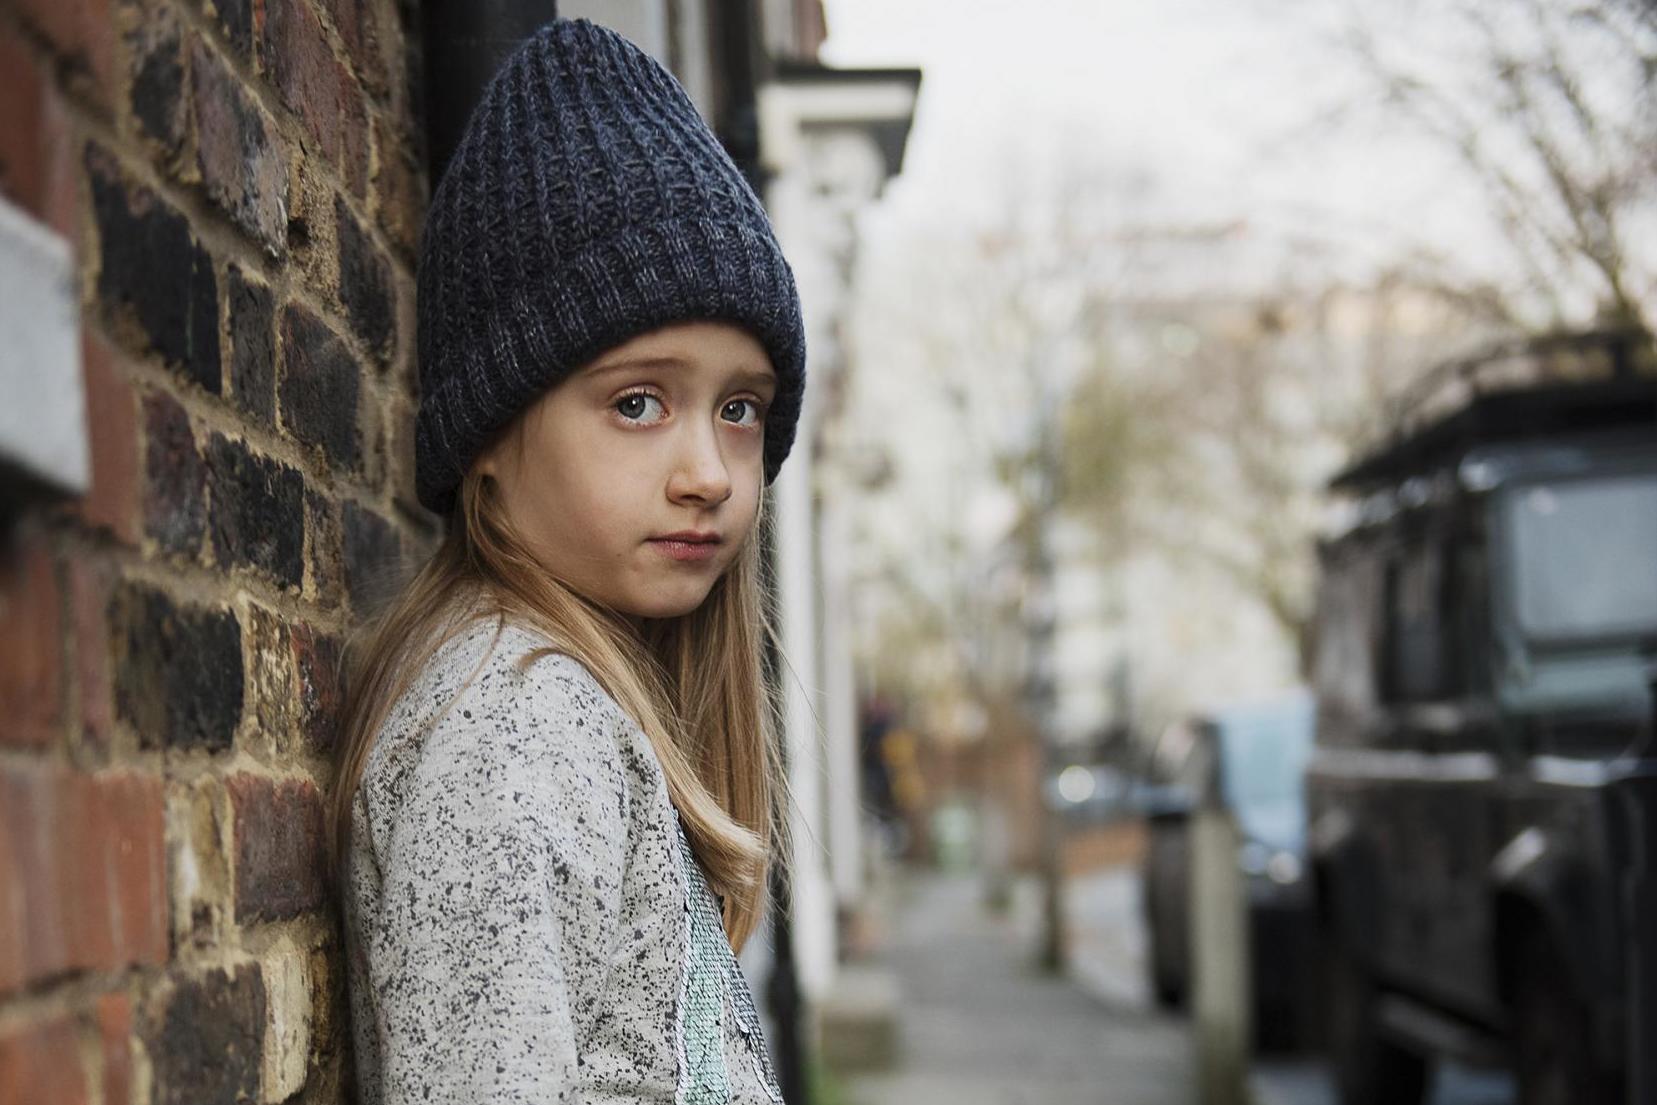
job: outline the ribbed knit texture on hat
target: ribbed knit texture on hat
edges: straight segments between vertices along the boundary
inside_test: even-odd
[[[447,514],[466,469],[492,435],[563,377],[615,345],[670,322],[723,319],[749,328],[769,353],[779,384],[765,427],[765,480],[770,483],[791,448],[805,388],[805,337],[795,280],[757,196],[671,73],[620,34],[585,20],[557,18],[519,46],[487,85],[432,199],[421,243],[418,271],[418,357],[422,392],[415,437],[417,492],[424,506]]]

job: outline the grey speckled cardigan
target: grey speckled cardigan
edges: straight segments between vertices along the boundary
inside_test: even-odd
[[[747,983],[718,922],[717,905],[687,843],[650,741],[579,662],[562,654],[544,657],[519,674],[512,661],[548,641],[527,626],[474,621],[442,646],[393,708],[379,733],[354,801],[345,895],[348,980],[361,1105],[449,1105],[656,1102],[780,1105],[781,1101]]]

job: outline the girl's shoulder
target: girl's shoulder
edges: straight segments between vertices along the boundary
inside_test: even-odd
[[[438,705],[441,700],[465,698],[488,702],[503,701],[530,708],[540,703],[534,691],[548,692],[561,704],[609,714],[621,709],[584,662],[560,650],[542,631],[524,623],[491,615],[475,617],[454,630],[432,653],[410,684],[409,691],[423,690],[427,705]],[[544,653],[527,663],[525,657],[536,650]]]
[[[628,717],[583,661],[559,651],[519,664],[527,652],[554,647],[546,635],[528,625],[491,616],[465,622],[437,646],[387,713],[365,766],[365,776],[400,776],[422,765],[431,770],[435,761],[490,761],[506,757],[523,760],[524,769],[546,746],[598,756],[615,755],[616,738]]]
[[[525,623],[492,615],[476,615],[454,628],[423,665],[421,675],[436,675],[439,682],[458,683],[454,677],[458,675],[462,681],[475,670],[482,674],[504,673],[515,669],[520,658],[530,650],[555,648],[553,642],[542,632]],[[568,677],[588,680],[597,688],[597,681],[583,663],[563,652],[554,652],[528,666],[523,675],[546,664]],[[481,689],[492,686],[475,680]]]

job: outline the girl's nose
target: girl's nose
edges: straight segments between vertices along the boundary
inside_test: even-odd
[[[721,449],[716,428],[710,424],[687,430],[670,480],[669,493],[675,499],[692,499],[711,504],[723,502],[732,492],[730,473]]]

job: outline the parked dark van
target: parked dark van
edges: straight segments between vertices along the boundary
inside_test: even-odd
[[[1657,847],[1657,743],[1653,739],[1657,668],[1657,370],[1647,336],[1621,332],[1565,336],[1503,346],[1430,372],[1402,404],[1393,436],[1333,481],[1352,513],[1339,530],[1321,541],[1314,675],[1318,704],[1316,745],[1307,773],[1310,863],[1327,961],[1328,1033],[1337,1082],[1345,1105],[1410,1105],[1421,1100],[1431,1061],[1441,1055],[1512,1066],[1524,1105],[1653,1102],[1657,923],[1653,886]]]

